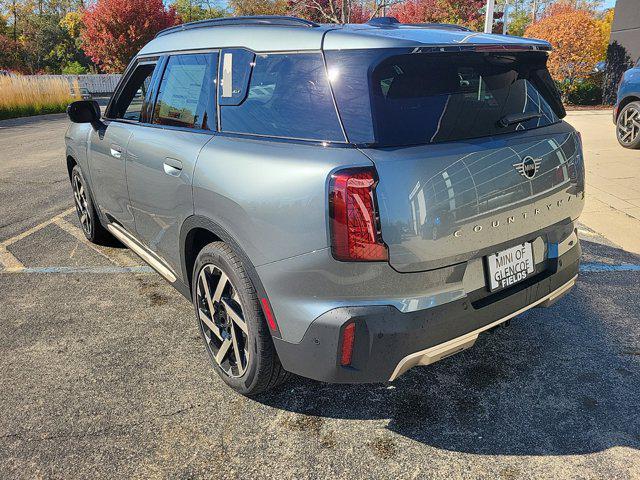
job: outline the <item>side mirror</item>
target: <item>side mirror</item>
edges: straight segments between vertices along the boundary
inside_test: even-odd
[[[67,114],[71,121],[75,123],[90,123],[92,124],[99,121],[101,117],[101,112],[99,104],[93,100],[83,100],[79,101],[76,101],[70,104],[67,108]]]

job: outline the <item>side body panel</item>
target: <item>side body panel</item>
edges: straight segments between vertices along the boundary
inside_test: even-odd
[[[196,160],[201,149],[213,136],[209,134],[171,129],[157,128],[141,125],[133,125],[128,149],[127,166],[127,179],[137,235],[142,242],[165,260],[176,273],[181,272],[180,245],[180,228],[185,219],[193,214],[192,183]]]
[[[356,149],[327,147],[282,141],[261,140],[221,135],[216,135],[202,150],[196,166],[193,185],[195,214],[211,219],[236,239],[254,267],[328,247],[327,222],[327,181],[332,171],[340,167],[372,165],[370,161]]]
[[[119,122],[105,122],[104,128],[90,130],[90,135],[88,156],[91,175],[92,192],[99,209],[103,212],[113,217],[129,231],[135,231],[134,217],[130,207],[126,176],[126,165],[127,147],[131,133],[132,126],[128,124]]]
[[[90,172],[87,155],[89,138],[92,126],[88,124],[82,124],[70,123],[65,134],[66,156],[71,156],[81,168],[86,179],[90,182]]]

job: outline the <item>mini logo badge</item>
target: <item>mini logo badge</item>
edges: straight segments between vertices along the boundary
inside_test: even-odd
[[[541,163],[543,159],[539,158],[534,158],[530,156],[526,156],[520,163],[513,164],[513,167],[524,177],[528,179],[533,179],[537,173]]]

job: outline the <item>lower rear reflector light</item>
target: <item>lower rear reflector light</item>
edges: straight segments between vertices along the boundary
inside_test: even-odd
[[[266,298],[261,298],[262,307],[269,327],[273,331],[277,331],[277,325],[273,314],[268,301]]]
[[[342,366],[347,366],[351,364],[352,358],[353,348],[355,336],[355,323],[351,323],[343,329],[342,337],[341,356],[341,360],[340,362]]]

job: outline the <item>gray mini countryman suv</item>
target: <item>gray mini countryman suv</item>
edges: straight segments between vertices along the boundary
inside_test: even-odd
[[[392,18],[380,18],[363,25],[321,25],[291,17],[246,17],[195,22],[162,31],[133,58],[103,115],[92,101],[74,102],[67,111],[73,122],[66,135],[66,159],[80,222],[89,241],[101,242],[111,235],[129,247],[194,303],[198,325],[214,369],[234,390],[250,396],[276,386],[292,373],[328,382],[390,382],[415,365],[427,365],[471,346],[479,334],[533,307],[550,306],[576,283],[580,253],[575,224],[584,204],[584,170],[580,135],[560,118],[566,114],[546,66],[550,45],[544,41],[472,32],[453,25],[401,24]]]

